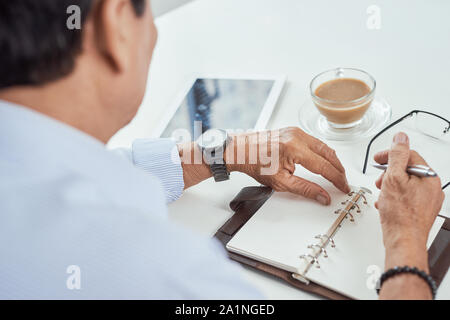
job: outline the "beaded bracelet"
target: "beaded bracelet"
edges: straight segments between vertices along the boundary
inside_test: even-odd
[[[409,273],[414,274],[426,281],[430,288],[432,295],[433,301],[435,298],[437,290],[437,286],[435,282],[432,277],[425,272],[416,268],[417,267],[411,267],[413,268],[406,266],[400,267],[396,266],[396,267],[390,269],[384,272],[380,278],[379,283],[376,290],[378,295],[381,287],[386,280],[390,278],[399,274],[405,273]]]

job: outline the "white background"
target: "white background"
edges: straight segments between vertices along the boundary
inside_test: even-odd
[[[176,8],[193,0],[150,0],[152,5],[154,16],[158,16]]]

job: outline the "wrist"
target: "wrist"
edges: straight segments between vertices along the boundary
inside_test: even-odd
[[[404,265],[413,266],[425,271],[428,272],[428,255],[426,246],[426,242],[418,241],[411,240],[406,238],[402,238],[397,241],[390,243],[386,245],[386,258],[385,269],[394,268],[392,267]]]
[[[198,146],[195,142],[190,142],[192,143],[180,144],[177,145],[183,171],[183,176],[185,184],[185,188],[188,188],[198,183],[211,177],[212,175],[210,168],[205,162],[203,158],[203,154]]]
[[[397,225],[389,227],[383,226],[384,242],[386,250],[403,250],[407,248],[417,250],[421,249],[426,248],[427,239],[427,235],[420,231],[412,228],[407,228],[404,226]]]

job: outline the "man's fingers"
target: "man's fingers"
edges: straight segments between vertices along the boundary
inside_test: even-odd
[[[321,187],[314,183],[301,178],[297,176],[291,175],[285,183],[287,190],[292,193],[303,196],[307,198],[312,199],[318,202],[323,205],[329,205],[331,201],[330,195]]]
[[[314,173],[319,174],[329,181],[333,183],[337,188],[345,193],[350,192],[350,188],[347,181],[345,174],[339,171],[329,162],[320,156],[312,152],[306,156],[308,157],[295,162],[300,164],[307,169]]]
[[[392,174],[401,175],[404,173],[406,176],[406,169],[408,165],[409,161],[410,154],[409,145],[409,138],[405,133],[401,132],[394,136],[393,143],[389,154],[387,174]]]
[[[385,175],[385,173],[384,171],[376,181],[375,184],[378,189],[381,189],[383,179]]]
[[[422,156],[415,151],[413,150],[410,151],[410,157],[408,166],[409,165],[421,165],[428,166],[427,162],[426,162]]]
[[[310,137],[310,140],[308,144],[309,148],[314,152],[318,154],[328,161],[339,171],[345,174],[345,169],[340,161],[337,156],[335,151],[332,149],[327,145],[318,139],[314,138],[315,137]]]
[[[409,156],[409,160],[408,165],[424,165],[428,166],[428,165],[424,159],[420,154],[413,150],[410,150]],[[388,163],[389,155],[389,150],[386,150],[379,152],[374,155],[374,159],[377,163],[381,164],[385,164]]]
[[[374,155],[374,160],[379,164],[384,164],[388,163],[389,155],[389,150],[385,150],[380,152],[379,152]]]

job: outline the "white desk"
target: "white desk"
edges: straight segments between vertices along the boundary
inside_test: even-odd
[[[298,108],[308,97],[307,87],[313,76],[324,70],[339,66],[349,66],[361,68],[371,73],[378,80],[378,94],[386,98],[393,107],[393,118],[397,118],[418,106],[450,118],[450,22],[448,15],[450,4],[449,0],[342,1],[257,0],[197,0],[157,19],[159,40],[151,68],[148,94],[135,120],[112,139],[110,147],[129,146],[133,139],[150,136],[152,130],[189,76],[197,72],[214,73],[229,72],[287,74],[288,83],[268,128],[297,125]],[[242,187],[257,184],[243,175],[233,174],[230,182],[215,184],[210,180],[187,191],[181,200],[169,206],[171,219],[201,233],[211,235],[232,215],[227,204]],[[374,172],[364,177],[360,174],[366,141],[355,144],[327,142],[337,151],[348,172],[350,182],[357,180],[372,185],[378,173]],[[269,299],[314,299],[315,297],[293,288],[278,280],[250,270],[245,270],[246,277],[264,292]],[[412,136],[415,148],[423,152],[431,164],[445,180],[450,178],[446,163],[450,160],[450,148],[430,149],[433,145]],[[382,26],[381,30],[367,30],[367,6],[375,4],[381,8]],[[450,299],[450,276],[446,275],[438,297]],[[450,211],[449,201],[443,206],[447,215]],[[386,137],[384,143],[388,147],[390,137]]]

